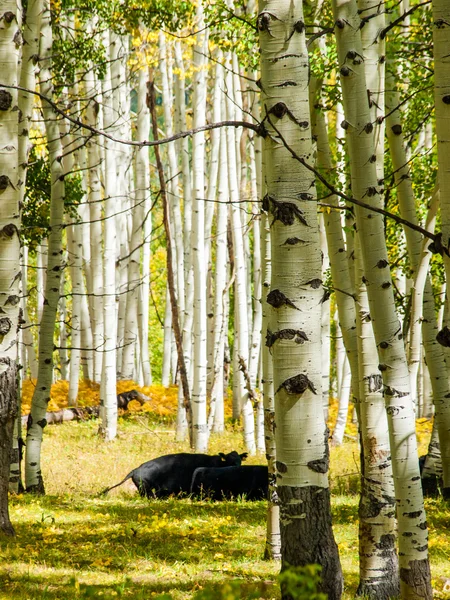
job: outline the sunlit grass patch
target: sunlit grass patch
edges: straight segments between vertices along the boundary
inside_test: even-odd
[[[228,600],[234,593],[236,598],[280,599],[277,578],[279,565],[262,559],[264,550],[266,506],[264,502],[216,502],[174,498],[159,500],[140,498],[131,482],[104,496],[98,496],[101,490],[121,480],[132,469],[151,458],[168,453],[190,451],[187,442],[175,442],[173,430],[146,413],[120,418],[118,439],[107,444],[97,437],[98,421],[72,422],[47,428],[43,446],[43,467],[47,496],[35,497],[24,494],[11,497],[11,517],[17,532],[17,539],[0,541],[0,600],[112,598],[122,597],[140,600],[170,595],[175,600],[195,599]],[[348,439],[341,447],[332,448],[330,473],[334,529],[345,577],[344,600],[354,600],[358,582],[358,523],[359,451],[356,442]],[[437,598],[445,598],[445,580],[449,577],[450,537],[448,532],[449,508],[441,499],[427,500],[433,580]],[[242,433],[229,426],[224,434],[211,439],[210,452],[243,451]],[[249,458],[251,464],[265,463],[264,455]]]

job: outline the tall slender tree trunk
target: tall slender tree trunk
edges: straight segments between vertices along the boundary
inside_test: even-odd
[[[314,179],[310,172],[293,159],[284,142],[300,156],[309,158],[312,152],[308,94],[308,63],[302,5],[285,0],[262,0],[259,6],[258,25],[261,49],[261,87],[263,91],[263,114],[266,119],[267,134],[265,138],[265,180],[267,191],[263,203],[271,221],[272,275],[271,290],[266,299],[272,307],[271,327],[267,337],[272,353],[274,382],[278,495],[280,499],[280,519],[282,567],[319,563],[322,567],[322,588],[330,600],[338,600],[342,594],[342,572],[331,526],[330,494],[328,480],[328,431],[323,418],[321,390],[321,330],[320,326],[322,289],[320,244]],[[291,595],[282,588],[282,597],[287,600]]]
[[[14,425],[18,410],[18,371],[17,367],[18,349],[17,345],[20,307],[19,284],[20,277],[19,206],[20,195],[18,187],[19,179],[19,149],[17,104],[18,100],[17,90],[13,88],[1,88],[2,84],[9,86],[17,86],[20,45],[15,42],[20,37],[21,17],[21,7],[18,1],[2,2],[0,29],[0,52],[3,69],[0,81],[0,145],[2,149],[2,159],[0,175],[0,305],[1,309],[0,328],[0,534],[14,536],[15,532],[10,520],[8,508],[8,486],[10,479],[10,468]],[[18,482],[21,474],[16,473]]]
[[[45,493],[41,470],[41,449],[43,430],[46,425],[45,415],[50,398],[53,370],[53,339],[59,295],[62,260],[62,237],[64,209],[64,181],[62,163],[62,148],[57,114],[47,101],[43,99],[43,111],[45,122],[51,174],[50,227],[48,242],[48,262],[44,302],[39,339],[39,364],[37,384],[33,395],[31,408],[27,426],[25,479],[27,492]],[[51,63],[52,49],[52,34],[49,2],[45,0],[43,9],[40,58],[41,58],[40,89],[44,97],[53,100],[53,91]]]
[[[410,394],[409,375],[399,321],[396,313],[384,233],[383,221],[381,216],[356,206],[355,211],[358,232],[364,242],[361,246],[363,263],[371,314],[384,386],[384,394],[388,419],[397,505],[399,556],[401,591],[403,599],[432,598],[431,581],[428,557],[427,529],[418,462],[414,412]],[[373,131],[367,95],[360,30],[360,19],[355,0],[333,0],[333,9],[336,26],[336,34],[346,125],[347,139],[352,177],[352,192],[356,199],[364,199],[377,207],[380,202],[380,193],[375,165],[372,158],[374,154]]]
[[[116,166],[116,159],[117,151],[116,144],[107,138],[104,138],[104,173],[105,191],[104,206],[103,285],[102,292],[104,329],[102,335],[103,339],[100,396],[100,423],[99,432],[109,442],[117,436],[116,362],[117,328],[116,293],[116,251],[117,247],[116,232],[116,195],[117,191]],[[103,83],[103,125],[106,131],[110,131],[115,119],[112,108],[112,80],[110,63],[108,62]],[[104,36],[106,49],[110,44],[108,30]],[[134,308],[137,314],[137,307],[133,303]]]
[[[194,374],[192,392],[192,414],[194,441],[194,447],[197,452],[203,452],[207,449],[208,441],[207,413],[206,406],[207,368],[206,285],[205,244],[205,187],[204,183],[205,151],[205,133],[197,133],[192,140],[193,190],[192,251],[192,259],[194,279],[193,365]],[[203,8],[202,4],[198,3],[196,13],[196,25],[198,32],[194,52],[193,64],[195,68],[193,86],[194,99],[193,108],[193,127],[197,128],[205,123],[206,103],[206,80],[204,52],[205,48],[205,37]]]

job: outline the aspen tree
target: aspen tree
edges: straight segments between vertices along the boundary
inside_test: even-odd
[[[275,431],[275,409],[273,379],[272,356],[266,343],[262,347],[262,358],[263,362],[262,375],[262,386],[264,417],[264,429],[265,451],[268,463],[269,477],[269,494],[267,512],[266,539],[264,557],[268,559],[279,560],[281,556],[280,521],[280,513],[276,485],[276,454]],[[262,329],[263,339],[269,333],[268,326],[270,322],[270,312],[271,308],[266,299],[270,287],[271,277],[271,255],[270,228],[267,213],[262,212],[261,240],[262,256]]]
[[[205,156],[205,136],[203,132],[195,135],[192,141],[193,199],[192,228],[192,260],[194,281],[193,362],[192,415],[194,438],[194,447],[197,452],[202,452],[207,449],[208,439],[206,404],[207,364],[206,292],[205,238],[205,184],[204,172]],[[205,61],[206,37],[204,27],[204,17],[202,3],[198,2],[196,10],[196,27],[198,32],[193,50],[194,77],[193,82],[193,125],[196,129],[205,123],[206,103],[206,84]]]
[[[431,598],[431,581],[428,557],[427,528],[420,478],[415,430],[414,408],[411,401],[408,370],[399,321],[396,314],[382,216],[356,206],[355,211],[358,233],[365,242],[360,246],[374,332],[378,349],[379,365],[383,377],[385,402],[387,410],[397,506],[399,555],[401,595],[403,599]],[[362,199],[375,206],[379,206],[380,198],[374,155],[373,130],[367,96],[362,45],[360,35],[360,19],[355,0],[332,0],[333,8],[345,117],[345,124],[352,177],[352,192],[355,198]]]
[[[218,204],[216,230],[215,288],[214,307],[213,356],[213,369],[209,421],[209,428],[218,433],[224,432],[224,376],[223,372],[226,329],[225,309],[227,288],[226,280],[227,270],[227,223],[228,209],[227,205],[228,193],[228,185],[226,139],[226,133],[223,127],[220,131],[220,145],[218,183]],[[223,85],[223,67],[220,71],[216,71],[216,77],[220,77]],[[221,103],[221,111],[224,115],[225,104],[222,96]]]
[[[295,565],[317,563],[322,566],[322,589],[331,600],[340,598],[342,593],[342,576],[337,549],[331,526],[330,492],[328,482],[328,432],[323,417],[321,397],[321,372],[320,307],[322,295],[320,244],[314,178],[298,161],[294,161],[285,144],[307,160],[311,159],[312,149],[308,95],[308,61],[302,3],[285,0],[260,1],[257,24],[260,34],[261,58],[261,88],[263,92],[262,113],[266,121],[265,154],[267,192],[262,205],[268,211],[271,228],[272,279],[267,301],[272,307],[271,326],[267,336],[272,353],[275,403],[277,484],[280,501],[280,518],[282,569]],[[283,598],[290,597],[282,590]]]
[[[231,229],[233,244],[235,267],[234,300],[235,306],[235,356],[238,363],[234,365],[233,378],[235,383],[239,406],[242,413],[244,432],[244,443],[250,455],[256,453],[254,412],[245,381],[244,370],[248,371],[249,347],[249,333],[247,295],[247,279],[242,228],[240,199],[238,185],[238,176],[236,168],[235,143],[234,128],[228,127],[226,132],[227,138],[227,154],[229,198],[231,203],[230,212]],[[226,113],[229,120],[233,120],[233,105],[229,98],[226,98]],[[230,89],[232,84],[232,74],[229,69],[226,76],[227,88]],[[228,69],[231,65],[226,62]]]
[[[150,163],[148,147],[143,147],[136,150],[135,164],[136,176],[136,204],[139,208],[139,213],[141,217],[143,236],[142,263],[142,275],[139,298],[139,316],[138,320],[140,340],[142,373],[142,385],[149,386],[152,382],[148,337],[150,269],[150,246],[152,226],[150,188]],[[138,141],[144,141],[148,139],[150,130],[150,115],[147,103],[147,71],[140,65],[138,76],[138,100],[136,134]]]
[[[118,186],[116,175],[116,159],[117,151],[116,144],[105,136],[104,141],[104,180],[105,184],[103,238],[103,285],[102,289],[103,311],[103,329],[102,363],[100,393],[100,420],[99,433],[109,442],[117,436],[116,359],[117,329],[116,293],[116,208],[117,204],[116,197]],[[114,123],[112,78],[110,62],[106,63],[103,83],[103,127],[109,132]],[[104,35],[104,44],[107,49],[110,45],[110,37],[108,29]]]
[[[438,428],[444,471],[444,487],[450,489],[450,420],[449,383],[447,375],[447,368],[443,349],[436,340],[439,328],[436,319],[434,297],[428,267],[430,255],[426,251],[425,264],[421,257],[423,245],[420,233],[406,227],[405,234],[410,264],[414,279],[413,288],[413,304],[411,320],[412,336],[409,366],[412,380],[416,382],[420,358],[420,331],[423,337],[423,344],[431,380],[436,416],[433,427]],[[388,139],[397,189],[397,194],[401,216],[414,224],[418,223],[415,207],[416,203],[406,153],[402,129],[399,94],[396,90],[393,76],[389,74],[386,93],[387,115],[386,122]],[[438,194],[435,192],[431,201],[427,219],[432,217],[432,212],[437,210]],[[433,442],[431,446],[432,454],[429,459],[434,462],[438,448]]]
[[[358,416],[363,448],[361,486],[361,495],[359,509],[359,546],[360,580],[358,588],[358,594],[379,600],[388,599],[399,594],[398,563],[395,546],[395,497],[387,419],[382,390],[382,381],[378,366],[377,349],[373,332],[361,257],[360,239],[357,233],[355,243],[355,270],[357,318],[356,322],[359,363],[359,405]]]
[[[450,142],[450,66],[449,62],[450,50],[450,4],[444,0],[433,0],[433,40],[435,91],[435,109],[438,165],[438,180],[440,189],[443,255],[444,264],[447,282],[450,280],[450,162],[449,154]],[[450,437],[448,427],[442,425],[439,429],[439,435],[444,473],[444,481],[445,495],[450,495]],[[445,323],[439,339],[440,343],[446,346],[450,346],[449,324]],[[449,286],[447,285],[447,311],[450,306]],[[449,413],[448,406],[445,413]]]
[[[33,396],[27,427],[25,475],[27,492],[44,493],[44,483],[42,478],[40,461],[43,430],[46,424],[45,416],[50,398],[53,370],[53,339],[59,294],[62,263],[62,237],[64,210],[64,175],[61,158],[63,153],[58,122],[58,116],[53,107],[44,99],[42,107],[45,123],[51,173],[50,230],[48,241],[48,263],[43,311],[40,327],[39,346],[39,363],[37,383]],[[53,97],[52,68],[52,33],[49,2],[44,0],[42,20],[39,81],[41,94],[51,101]]]
[[[89,209],[87,219],[89,223],[89,261],[85,263],[89,308],[93,345],[93,370],[91,374],[92,380],[99,383],[101,378],[102,354],[103,341],[102,337],[103,329],[103,315],[102,298],[97,291],[102,289],[103,284],[102,269],[102,256],[98,249],[99,242],[102,238],[102,218],[101,158],[98,137],[92,137],[87,143],[88,203]],[[85,116],[87,124],[97,128],[99,111],[101,104],[101,95],[98,82],[91,63],[84,79],[87,102]],[[93,26],[90,22],[89,26],[92,30]]]
[[[15,532],[10,520],[8,508],[8,483],[10,479],[10,466],[14,424],[18,413],[18,402],[17,333],[19,325],[20,300],[19,295],[20,264],[19,219],[19,177],[18,96],[15,87],[18,83],[18,70],[20,47],[21,7],[18,1],[7,1],[2,4],[0,18],[0,47],[3,67],[0,82],[0,142],[2,159],[0,177],[0,255],[1,259],[0,280],[0,304],[1,308],[0,329],[0,516],[0,532],[8,536],[14,536]],[[18,459],[13,461],[13,479],[19,480],[20,476]]]

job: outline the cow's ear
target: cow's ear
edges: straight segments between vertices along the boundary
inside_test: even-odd
[[[245,452],[245,453],[240,454],[240,455],[242,461],[246,460],[247,456],[248,458],[248,453]]]
[[[223,459],[221,460],[226,460],[226,455],[222,452],[221,451],[218,455]]]

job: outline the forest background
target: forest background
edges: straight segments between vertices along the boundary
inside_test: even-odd
[[[441,2],[292,2],[295,19],[288,34],[283,2],[206,2],[32,2],[4,2],[0,42],[5,63],[0,92],[3,158],[0,256],[2,435],[7,442],[0,460],[2,531],[13,534],[7,507],[7,484],[16,495],[22,490],[21,429],[26,430],[24,481],[26,492],[45,493],[41,446],[50,411],[74,407],[58,416],[73,419],[87,418],[83,407],[98,403],[100,439],[112,442],[126,422],[119,421],[117,394],[137,390],[123,405],[157,425],[164,412],[174,420],[176,442],[202,452],[232,424],[242,423],[243,445],[250,454],[266,453],[271,472],[282,478],[286,455],[304,452],[290,484],[279,486],[280,500],[269,503],[269,514],[288,504],[282,488],[308,488],[300,469],[322,459],[324,416],[332,428],[332,444],[339,447],[347,437],[353,462],[355,427],[347,423],[359,419],[362,448],[363,499],[359,517],[369,528],[376,497],[389,498],[383,507],[384,529],[373,534],[376,547],[384,535],[396,536],[392,505],[406,502],[424,537],[411,546],[409,526],[399,522],[401,598],[432,597],[414,420],[431,436],[422,475],[439,482],[444,497],[450,486],[450,396],[446,355],[449,344],[445,275],[448,259],[447,153],[450,93],[447,71],[450,44],[448,8]],[[286,58],[273,49],[279,37],[282,48],[293,46],[305,60],[290,78],[273,83],[281,71],[269,67]],[[362,557],[376,553],[377,567],[390,582],[382,594],[392,594],[399,586],[397,567],[381,565],[383,552],[365,549],[360,537]],[[383,598],[361,557],[359,592]],[[292,173],[295,203],[279,200],[278,183]],[[294,563],[279,547],[279,530],[268,530],[268,552]],[[385,489],[371,489],[370,469],[386,471]],[[286,418],[283,397],[296,398],[297,414]],[[328,490],[327,477],[316,464],[314,485]],[[301,228],[279,242],[283,226]],[[311,437],[320,441],[307,451],[298,446]],[[283,246],[299,259],[287,261],[278,251]],[[422,565],[416,583],[411,573],[416,560]],[[276,102],[268,87],[282,90]],[[293,143],[286,122],[296,129]],[[324,586],[331,599],[340,594]],[[297,443],[288,435],[298,429]]]

